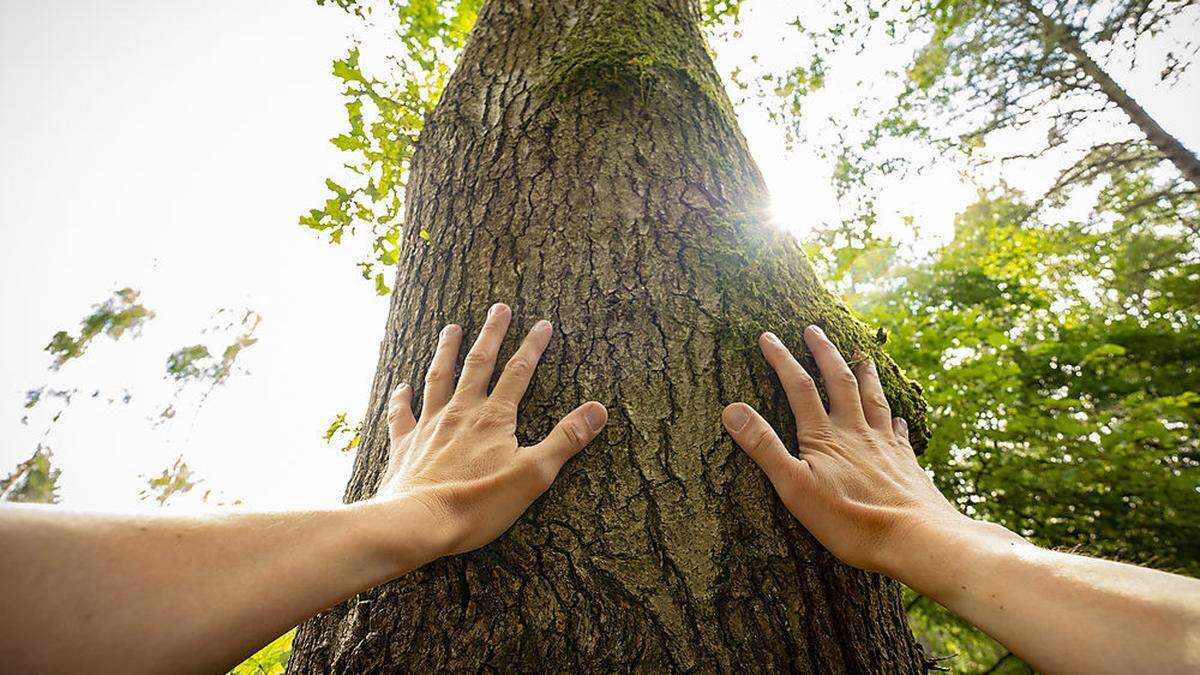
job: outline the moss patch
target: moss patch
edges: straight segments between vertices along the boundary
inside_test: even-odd
[[[728,310],[726,317],[729,321],[723,339],[730,348],[747,350],[757,360],[758,337],[764,329],[776,333],[820,383],[819,371],[804,345],[802,333],[809,324],[819,325],[849,361],[858,351],[874,360],[879,370],[883,387],[894,414],[908,421],[913,448],[919,453],[925,449],[930,435],[920,384],[907,377],[885,352],[886,331],[869,327],[827,289],[792,236],[763,225],[752,217],[734,218],[714,223],[712,241],[721,280],[720,287]]]
[[[719,107],[731,112],[731,107],[719,78],[713,68],[697,18],[681,8],[663,0],[609,0],[601,3],[591,15],[580,20],[565,38],[565,45],[553,58],[538,86],[539,94],[548,98],[569,97],[586,90],[605,92],[622,89],[647,97],[662,78],[672,77],[681,79]]]

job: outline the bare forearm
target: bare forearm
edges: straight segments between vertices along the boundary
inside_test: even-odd
[[[412,411],[413,388],[403,383],[388,400],[389,460],[373,501],[322,511],[177,517],[90,515],[43,507],[0,507],[0,639],[0,667],[19,672],[220,672],[303,619],[358,592],[405,573],[436,558],[480,548],[502,534],[548,488],[562,466],[600,431],[608,417],[600,402],[586,402],[562,419],[543,441],[526,447],[517,444],[515,414],[554,329],[548,321],[537,321],[510,362],[488,393],[500,346],[511,320],[511,309],[499,303],[493,306],[456,383],[454,375],[463,337],[461,327],[451,324],[442,331],[426,382],[420,419]]]
[[[1200,581],[1152,570],[1038,548],[1000,526],[963,519],[919,527],[907,537],[892,574],[982,629],[1044,673],[1196,672],[1200,665]]]
[[[77,514],[53,508],[5,507],[0,513],[0,589],[7,605],[0,619],[0,649],[9,665],[21,672],[103,672],[222,671],[301,620],[353,594],[426,562],[417,523],[405,523],[404,506],[374,504],[318,511],[170,517]],[[382,550],[378,529],[384,523],[397,530],[411,529],[411,546]]]

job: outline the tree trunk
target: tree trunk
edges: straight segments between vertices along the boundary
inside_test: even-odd
[[[424,130],[411,177],[402,255],[361,446],[345,498],[351,501],[371,496],[387,456],[385,405],[388,392],[402,380],[419,390],[440,327],[454,321],[473,334],[491,302],[509,302],[520,329],[545,316],[557,329],[519,417],[518,439],[540,439],[557,418],[588,397],[608,404],[610,424],[505,537],[479,551],[440,561],[333,608],[302,626],[288,671],[295,673],[478,671],[677,671],[921,672],[924,658],[906,623],[896,583],[844,566],[816,543],[781,506],[761,472],[721,431],[721,406],[741,399],[766,410],[784,438],[795,438],[784,397],[757,350],[758,333],[769,328],[796,349],[806,324],[819,323],[847,355],[860,348],[878,360],[889,396],[921,445],[927,433],[919,391],[881,351],[880,341],[824,289],[792,237],[769,224],[765,191],[709,57],[693,0],[492,0],[485,5],[446,91]],[[501,363],[519,341],[518,328],[505,343]]]
[[[1200,189],[1200,159],[1177,139],[1163,128],[1145,109],[1116,82],[1087,53],[1073,30],[1050,17],[1030,2],[1024,2],[1026,9],[1033,13],[1043,30],[1071,56],[1080,69],[1097,87],[1104,96],[1124,112],[1132,123],[1137,126],[1147,140],[1156,148],[1181,172],[1182,176]]]

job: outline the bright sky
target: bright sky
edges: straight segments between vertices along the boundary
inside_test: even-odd
[[[324,198],[323,178],[337,172],[343,158],[327,140],[342,130],[345,114],[329,62],[344,54],[356,23],[339,11],[308,0],[138,0],[26,2],[0,0],[0,238],[0,475],[29,456],[40,441],[53,448],[64,503],[79,507],[135,507],[147,474],[157,474],[181,455],[218,498],[264,507],[338,501],[351,461],[320,438],[336,412],[363,413],[387,308],[352,266],[358,251],[335,248],[297,225],[297,215]],[[257,343],[239,361],[251,372],[236,375],[201,408],[154,429],[148,420],[169,401],[174,387],[163,380],[164,359],[172,350],[201,341],[217,309],[246,307],[264,315]],[[800,230],[837,214],[824,164],[809,152],[790,153],[760,110],[742,110],[742,127],[775,195],[780,220]],[[85,357],[51,375],[44,346],[58,329],[74,331],[91,306],[125,285],[143,290],[143,301],[158,313],[138,341],[97,339]],[[738,43],[716,45],[723,70],[761,53],[767,66],[799,62],[804,48],[783,25],[797,10],[790,0],[750,0]],[[947,236],[953,214],[973,198],[975,192],[948,165],[889,190],[886,207],[917,216],[925,236]],[[43,438],[48,420],[36,416],[22,426],[24,391],[48,383],[116,394],[127,388],[135,396],[129,405],[80,399]],[[1200,147],[1195,81],[1181,95],[1149,108],[1192,147]],[[817,104],[822,114],[835,114],[851,105],[855,81],[902,51],[896,47],[846,71]],[[1131,91],[1144,100],[1157,96],[1147,83],[1130,82]]]

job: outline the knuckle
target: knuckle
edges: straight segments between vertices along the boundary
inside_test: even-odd
[[[586,437],[581,431],[578,424],[572,420],[563,424],[563,433],[572,449],[580,448],[584,445]]]
[[[430,368],[427,375],[427,380],[435,382],[448,379],[450,375],[450,370],[444,366],[437,365]]]
[[[485,427],[507,427],[515,424],[515,411],[512,406],[505,402],[495,401],[484,405],[480,410],[476,419],[476,424]]]
[[[491,362],[493,358],[488,352],[482,351],[472,351],[465,357],[464,364],[471,366],[483,366]]]
[[[886,410],[890,409],[889,404],[885,396],[875,393],[865,395],[863,402],[865,406]]]
[[[814,379],[806,372],[801,370],[794,376],[793,385],[798,388],[806,390],[815,390],[816,386]]]
[[[857,386],[858,381],[854,374],[848,369],[836,371],[830,378],[833,384],[843,386]]]
[[[494,414],[499,415],[506,419],[510,419],[515,418],[517,410],[517,404],[509,400],[500,398],[494,398],[487,401],[486,408]]]
[[[756,430],[752,430],[752,440],[747,446],[750,451],[757,454],[763,452],[770,446],[772,433],[770,428],[765,426]]]
[[[523,376],[528,376],[533,372],[534,366],[530,360],[521,356],[514,356],[507,364],[504,371],[512,375]]]
[[[453,425],[461,423],[466,416],[467,412],[466,408],[459,402],[453,400],[442,410],[441,417],[441,423],[447,425]]]
[[[801,442],[809,444],[814,443],[831,442],[835,440],[835,435],[832,428],[828,425],[824,424],[815,424],[813,425],[806,425],[798,430],[797,436]]]

